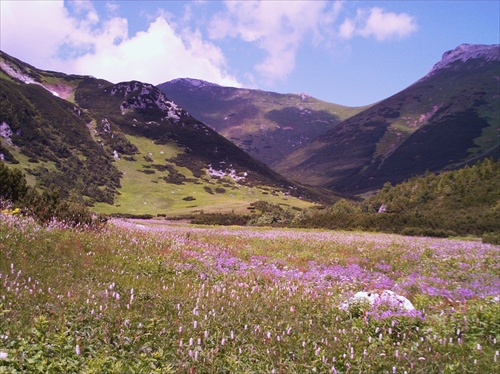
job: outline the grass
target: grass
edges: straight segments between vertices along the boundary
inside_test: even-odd
[[[301,230],[197,227],[181,225],[136,224],[116,220],[99,233],[73,231],[60,226],[40,227],[28,220],[10,215],[0,215],[0,372],[129,373],[143,372],[154,373],[263,373],[347,372],[382,373],[487,373],[499,371],[500,310],[498,269],[500,247],[469,241],[403,237],[392,235]],[[414,305],[417,311],[407,312],[389,306],[352,305],[346,312],[338,306],[358,291],[379,291],[389,289],[407,297]]]
[[[166,214],[170,216],[198,213],[202,210],[207,213],[229,213],[233,211],[240,214],[247,214],[249,205],[258,200],[262,200],[277,204],[285,204],[295,208],[304,209],[312,206],[313,204],[291,196],[287,196],[282,191],[273,194],[267,187],[253,187],[241,185],[228,177],[217,179],[212,178],[207,174],[205,178],[194,178],[191,171],[166,160],[175,158],[182,151],[174,142],[163,145],[159,145],[147,138],[132,136],[126,136],[128,140],[138,148],[139,153],[134,156],[137,162],[131,162],[123,158],[116,160],[114,164],[123,175],[121,182],[121,187],[113,205],[98,203],[92,208],[95,212],[107,214],[115,213],[138,214]],[[188,179],[181,184],[166,183],[162,178],[170,175],[168,170],[163,171],[156,169],[151,165],[169,165]],[[217,186],[225,189],[224,193],[215,193]],[[192,197],[196,200],[183,200],[187,197]],[[207,192],[206,187],[211,189],[212,193]],[[148,170],[151,174],[143,173]]]
[[[369,106],[353,108],[325,102],[311,97],[294,94],[281,94],[254,90],[212,87],[209,94],[204,90],[196,91],[189,90],[189,96],[184,90],[168,84],[158,86],[164,88],[166,94],[200,120],[211,127],[254,157],[269,165],[275,163],[309,139],[313,139],[339,122],[367,108]]]
[[[13,147],[8,147],[9,151],[13,156],[18,163],[9,165],[14,169],[17,169],[23,172],[25,175],[28,185],[35,186],[36,182],[36,177],[33,175],[28,173],[26,169],[34,169],[38,167],[42,167],[52,171],[56,169],[55,163],[51,161],[46,161],[30,162],[30,157],[27,156],[20,152],[19,148]],[[0,139],[0,144],[7,148],[7,143],[4,139]]]

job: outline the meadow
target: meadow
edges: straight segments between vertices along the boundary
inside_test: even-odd
[[[409,237],[378,233],[244,227],[213,227],[150,221],[113,220],[99,230],[70,229],[56,223],[43,226],[29,219],[10,214],[0,214],[0,373],[406,373],[494,373],[500,371],[500,307],[499,246],[468,240]],[[340,306],[358,291],[378,291],[391,290],[411,300],[416,310],[405,310],[386,304],[352,303],[347,309]]]

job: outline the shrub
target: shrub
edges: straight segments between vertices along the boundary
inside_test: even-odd
[[[25,195],[28,189],[26,180],[22,172],[16,169],[12,170],[3,162],[0,161],[0,198],[6,200],[14,202],[18,201],[21,197]]]
[[[191,221],[192,224],[215,225],[221,225],[228,226],[232,225],[243,226],[247,225],[251,217],[247,215],[240,215],[233,213],[216,213],[212,214],[202,213],[193,218]]]
[[[496,232],[493,232],[489,233],[485,233],[482,235],[482,239],[483,243],[487,243],[491,244],[500,245],[500,233]]]
[[[78,227],[99,228],[107,219],[103,215],[94,216],[85,205],[73,201],[65,200],[60,198],[59,191],[55,190],[47,190],[40,194],[36,190],[31,188],[19,202],[25,215],[34,217],[40,222],[46,224],[55,221],[63,223],[72,227]]]
[[[428,173],[421,177],[416,177],[395,186],[388,183],[375,195],[360,203],[353,202],[343,199],[323,211],[312,209],[296,218],[292,224],[296,227],[300,227],[378,231],[416,236],[446,237],[460,235],[473,235],[482,236],[485,242],[498,243],[499,239],[496,233],[500,232],[500,191],[497,186],[500,175],[500,162],[486,159],[471,167],[467,166],[459,170],[444,172],[438,175]],[[377,213],[382,204],[388,208],[385,213]]]
[[[154,216],[150,214],[138,214],[120,213],[115,213],[111,214],[112,217],[121,218],[141,219],[152,219]]]
[[[40,193],[32,187],[28,187],[24,174],[18,170],[11,170],[2,162],[0,162],[0,197],[5,200],[9,201],[22,210],[23,214],[34,217],[40,222],[46,224],[55,220],[73,227],[90,227],[97,228],[107,221],[104,216],[94,216],[83,203],[61,198],[58,190],[46,190]]]

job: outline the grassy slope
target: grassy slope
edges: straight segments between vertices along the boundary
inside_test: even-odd
[[[162,84],[158,86],[169,97],[186,109],[194,116],[217,131],[256,158],[270,165],[276,162],[296,148],[310,141],[321,134],[330,129],[341,121],[367,108],[353,108],[325,102],[309,96],[293,94],[281,94],[257,90],[232,88],[213,85],[198,87],[194,87],[185,82],[174,81]]]
[[[132,162],[125,159],[116,160],[114,164],[123,174],[121,181],[121,187],[113,205],[103,204],[96,204],[93,210],[100,213],[160,214],[175,215],[188,214],[202,210],[208,213],[223,212],[248,213],[247,206],[257,200],[262,200],[277,204],[284,204],[299,208],[310,208],[313,204],[291,196],[286,196],[281,192],[274,194],[267,186],[253,187],[243,186],[226,177],[222,180],[209,178],[208,173],[205,179],[196,179],[178,184],[167,183],[161,178],[169,175],[169,171],[161,171],[146,167],[155,164],[165,164],[169,165],[189,179],[194,179],[191,171],[186,168],[177,166],[175,163],[165,162],[165,159],[172,158],[182,152],[174,142],[166,145],[159,145],[146,138],[131,136],[127,136],[128,140],[138,148],[139,153],[134,156],[137,162]],[[227,191],[223,193],[215,193],[216,187],[222,187]],[[182,200],[190,195],[197,200],[190,201]],[[140,170],[152,170],[155,174],[146,174]],[[203,187],[210,187],[214,194],[208,193]],[[146,161],[145,157],[152,161]]]
[[[66,229],[44,228],[0,215],[0,332],[0,372],[121,373],[219,373],[223,372],[294,373],[360,372],[367,373],[494,373],[500,369],[499,350],[500,304],[492,299],[498,294],[498,256],[500,247],[469,241],[405,238],[393,235],[292,230],[213,228],[112,225],[102,232],[81,232]],[[418,310],[405,313],[397,308],[354,305],[347,312],[338,307],[358,290],[379,292],[390,289],[408,298]]]
[[[387,181],[397,183],[412,176],[421,174],[428,170],[435,172],[459,167],[483,157],[498,157],[498,120],[500,113],[498,102],[498,81],[491,78],[497,75],[498,65],[492,63],[484,66],[467,65],[461,70],[440,71],[433,76],[425,78],[397,94],[379,103],[351,118],[319,138],[294,152],[274,167],[280,173],[292,179],[343,191],[355,191],[364,192],[378,189]]]
[[[436,110],[453,103],[446,115],[454,114],[468,107],[477,108],[478,114],[487,119],[490,125],[483,130],[480,136],[474,139],[475,147],[470,149],[470,159],[485,154],[493,147],[498,146],[495,136],[498,130],[498,118],[500,118],[500,107],[498,103],[498,82],[494,79],[484,79],[495,75],[498,71],[498,67],[492,66],[478,74],[457,74],[441,72],[430,83],[439,89],[426,91],[418,83],[408,88],[407,96],[414,96],[414,101],[407,100],[398,118],[393,121],[387,131],[377,144],[377,151],[374,156],[388,157],[400,144],[421,127],[429,123],[429,120]]]

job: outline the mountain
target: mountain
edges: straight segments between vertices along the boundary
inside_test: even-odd
[[[191,114],[237,145],[257,159],[269,165],[277,162],[297,148],[309,142],[313,139],[338,125],[341,121],[359,112],[363,108],[352,108],[321,101],[305,94],[281,94],[259,90],[225,87],[204,81],[195,79],[181,78],[158,85],[160,89],[170,98],[184,108]]]
[[[44,188],[57,187],[65,195],[77,198],[94,207],[95,211],[107,213],[166,214],[204,209],[211,211],[245,210],[251,202],[261,199],[276,203],[300,207],[310,205],[298,197],[318,198],[327,196],[289,181],[250,156],[219,134],[190,115],[153,85],[136,81],[115,84],[89,76],[80,76],[40,70],[1,52],[0,57],[0,159],[26,172],[30,182]]]
[[[359,194],[379,189],[387,182],[395,184],[428,171],[435,172],[454,169],[487,157],[499,158],[500,93],[500,45],[472,45],[464,44],[445,54],[426,76],[402,91],[351,117],[292,153],[282,160],[272,165],[275,170],[292,179],[338,191]]]

